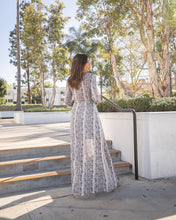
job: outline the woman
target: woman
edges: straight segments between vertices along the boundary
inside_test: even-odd
[[[92,196],[96,193],[103,192],[110,192],[116,188],[118,183],[118,179],[115,174],[108,148],[105,139],[104,134],[99,116],[96,105],[100,100],[100,96],[97,90],[96,83],[96,75],[89,72],[90,64],[87,55],[83,54],[77,54],[73,59],[71,69],[71,74],[68,79],[66,88],[65,105],[72,106],[71,117],[70,135],[71,137],[71,170],[72,188],[73,196],[79,198],[83,198]]]

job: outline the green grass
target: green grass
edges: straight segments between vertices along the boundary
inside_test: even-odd
[[[72,108],[66,107],[62,107],[56,108],[56,107],[51,109],[39,107],[36,108],[24,109],[24,112],[55,112],[66,111],[70,111],[71,109]]]

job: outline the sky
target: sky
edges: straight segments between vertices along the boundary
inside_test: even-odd
[[[9,34],[11,30],[13,30],[16,23],[16,0],[1,0],[0,11],[0,25],[1,29],[0,40],[0,78],[2,78],[6,80],[8,84],[12,85],[12,83],[16,83],[15,75],[17,71],[16,67],[11,64],[10,63],[9,53],[8,48],[10,47],[9,40]],[[65,27],[65,33],[67,33],[69,28],[70,27],[75,26],[77,29],[79,26],[79,22],[75,19],[77,7],[76,4],[76,0],[60,0],[65,3],[65,8],[63,12],[64,17],[71,17]],[[54,0],[43,0],[43,4],[49,5],[55,2]],[[65,86],[65,82],[64,82],[57,84],[60,86]]]

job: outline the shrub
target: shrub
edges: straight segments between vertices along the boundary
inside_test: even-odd
[[[36,108],[24,109],[24,112],[51,112],[66,111],[70,111],[71,108],[67,107],[61,107],[49,109],[40,107]]]
[[[3,105],[0,105],[0,111],[15,111],[16,105],[17,104],[7,104],[9,105],[5,104],[1,104]],[[23,110],[26,109],[39,107],[43,106],[40,104],[22,104],[22,108]]]
[[[146,97],[152,97],[152,94],[150,93],[145,93],[141,96]]]
[[[176,97],[168,97],[166,98],[156,98],[152,100],[150,108],[150,111],[176,111]]]
[[[6,101],[5,97],[0,97],[0,105],[7,103],[6,102]]]
[[[172,97],[176,97],[176,90],[173,90],[172,93]]]
[[[113,102],[123,108],[131,108],[135,109],[136,112],[142,112],[161,111],[176,111],[176,97],[155,98],[147,97],[141,97],[139,98],[133,98],[125,99],[113,100]],[[111,104],[107,101],[103,101],[99,103],[98,102],[97,107],[99,112],[115,112],[119,111]]]

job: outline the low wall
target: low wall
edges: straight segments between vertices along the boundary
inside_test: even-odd
[[[26,124],[34,124],[51,123],[66,122],[70,121],[70,111],[62,111],[60,112],[16,112],[14,115],[14,121],[15,123]]]
[[[139,175],[146,178],[151,179],[174,176],[176,176],[176,116],[176,112],[143,112],[141,113],[137,113],[137,125],[138,157]],[[133,163],[133,173],[134,171],[134,156],[133,133],[133,128],[132,113],[123,112],[125,113],[114,112],[116,113],[99,113],[101,119],[106,139],[111,139],[113,142],[113,148],[118,149],[122,151],[122,160],[124,160]]]
[[[0,117],[1,119],[6,118],[14,118],[14,115],[15,111],[0,111]]]

